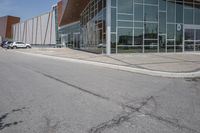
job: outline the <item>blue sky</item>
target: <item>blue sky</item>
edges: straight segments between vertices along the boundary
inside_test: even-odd
[[[0,16],[4,16],[8,15],[17,16],[21,18],[21,20],[26,20],[26,19],[34,17],[47,12],[50,11],[52,5],[56,4],[58,0],[0,0]]]

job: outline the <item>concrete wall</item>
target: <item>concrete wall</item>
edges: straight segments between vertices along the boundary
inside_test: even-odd
[[[47,13],[25,21],[17,24],[13,25],[13,41],[20,41],[25,43],[43,45],[52,44],[56,44],[56,40],[55,17],[55,11],[52,11]]]

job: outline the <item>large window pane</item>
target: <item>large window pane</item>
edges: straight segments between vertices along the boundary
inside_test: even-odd
[[[134,29],[134,46],[142,46],[143,42],[143,29]]]
[[[118,7],[119,13],[125,13],[132,14],[133,12],[133,0],[118,0]]]
[[[118,31],[118,45],[132,45],[133,39],[132,41],[133,35],[133,30],[128,28],[119,28]]]
[[[111,49],[112,53],[116,53],[116,34],[111,34]]]
[[[116,0],[111,0],[111,4],[112,6],[116,6]]]
[[[112,14],[111,17],[111,30],[112,32],[116,32],[116,9],[114,8],[112,8],[111,13]]]
[[[200,29],[199,29],[197,30],[196,31],[196,40],[200,40]]]
[[[159,15],[159,32],[162,34],[166,33],[166,13],[164,12],[160,12]]]
[[[200,26],[200,5],[196,5],[195,8],[195,24],[199,24]]]
[[[168,1],[167,4],[167,21],[170,22],[175,22],[175,3],[171,1]]]
[[[185,9],[184,12],[184,23],[187,24],[193,24],[193,9]]]
[[[145,7],[144,20],[147,21],[158,21],[158,7],[156,6],[152,6],[146,5]]]
[[[145,38],[152,39],[157,39],[158,35],[158,24],[154,23],[145,23],[144,27],[145,25]]]
[[[134,19],[139,21],[143,21],[143,5],[135,4],[134,9]]]
[[[166,0],[159,0],[159,10],[166,11]]]
[[[195,34],[194,29],[186,29],[185,32],[185,40],[194,40],[195,39],[194,37],[195,35],[194,36],[194,32]]]
[[[175,25],[173,24],[168,24],[167,27],[167,38],[170,39],[175,39]]]
[[[179,2],[177,2],[176,7],[176,22],[179,23],[183,23],[183,3]]]

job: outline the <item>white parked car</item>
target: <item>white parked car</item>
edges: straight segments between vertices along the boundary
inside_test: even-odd
[[[31,48],[31,46],[32,45],[21,42],[12,42],[14,43],[10,44],[9,48],[15,49],[18,48]]]

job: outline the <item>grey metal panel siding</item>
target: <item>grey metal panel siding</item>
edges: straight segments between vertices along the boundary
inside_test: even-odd
[[[55,12],[53,11],[47,13],[25,21],[17,24],[13,25],[13,40],[16,41],[20,41],[31,44],[38,44],[42,45],[51,44],[56,44],[56,37],[55,30],[56,32],[55,25]]]

